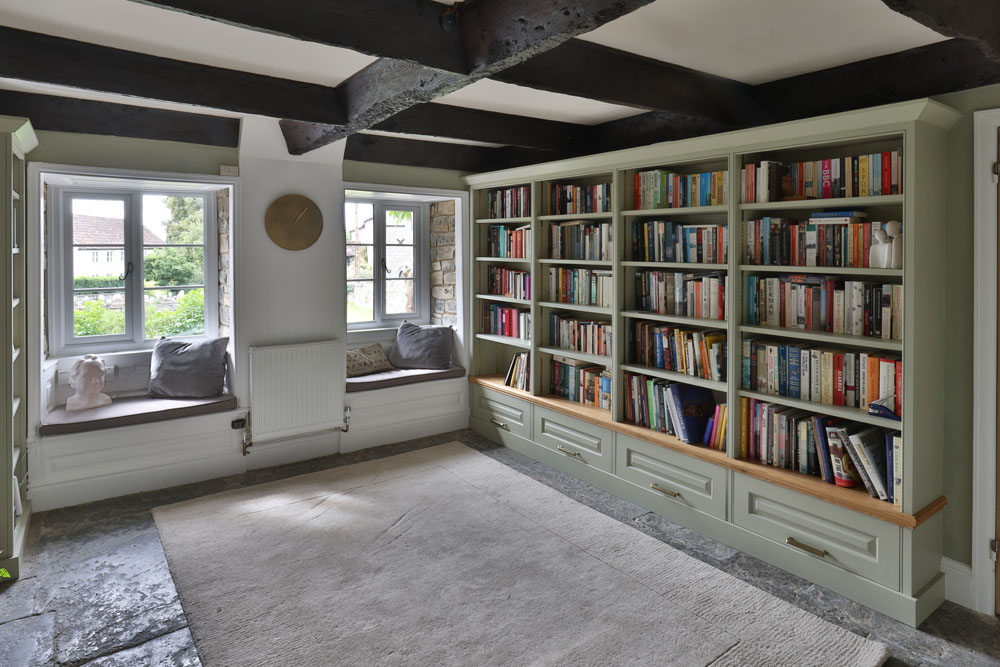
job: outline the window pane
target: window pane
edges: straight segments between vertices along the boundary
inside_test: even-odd
[[[386,227],[385,241],[387,245],[413,244],[413,212],[409,210],[387,210],[385,213],[386,217],[385,221]]]
[[[189,197],[156,195],[143,195],[143,244],[148,246],[166,243],[187,244],[204,244],[204,199],[200,196]]]
[[[373,204],[367,203],[346,202],[345,207],[345,223],[346,243],[374,244],[373,215]]]
[[[412,246],[386,246],[386,265],[387,269],[386,278],[410,278],[414,277],[414,252]]]
[[[348,245],[346,248],[346,279],[350,280],[355,279],[369,279],[373,278],[373,269],[372,265],[373,255],[373,246],[356,246]]]
[[[347,322],[369,322],[374,320],[373,281],[348,281],[347,286]]]
[[[121,200],[73,198],[71,204],[73,240],[73,245],[88,247],[94,251],[94,246],[107,245],[125,246],[125,202]]]
[[[386,314],[405,314],[415,312],[414,305],[414,280],[386,280]]]
[[[196,335],[205,333],[204,308],[204,289],[178,290],[144,290],[145,336],[149,338],[176,335]]]
[[[73,277],[73,288],[78,289],[115,288],[124,288],[124,282],[118,278],[125,273],[125,264],[123,258],[123,249],[118,249],[94,251],[88,248],[74,247],[72,263]]]
[[[73,328],[74,336],[94,336],[118,334],[125,334],[125,294],[124,290],[108,292],[76,292],[73,297]]]
[[[202,247],[163,247],[159,248],[146,248],[144,252],[143,273],[145,287],[164,286],[201,285],[206,283],[204,272],[204,252]]]

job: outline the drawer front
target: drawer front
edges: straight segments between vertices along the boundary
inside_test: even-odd
[[[612,472],[613,462],[613,435],[612,431],[560,413],[536,406],[534,412],[534,441],[565,456],[608,472]]]
[[[655,496],[685,505],[722,519],[726,519],[727,499],[727,470],[714,465],[619,433],[616,443],[616,475],[643,487]]]
[[[806,558],[817,559],[899,591],[900,545],[900,527],[737,473],[734,477],[734,523],[757,534],[782,544]]]
[[[512,396],[502,393],[488,390],[478,386],[473,386],[472,399],[473,403],[472,408],[473,415],[490,424],[500,431],[509,432],[527,439],[531,439],[531,426],[532,404]]]

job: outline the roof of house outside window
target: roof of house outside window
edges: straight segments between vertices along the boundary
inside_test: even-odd
[[[124,245],[124,223],[121,219],[74,214],[73,219],[73,245],[80,246]],[[143,243],[147,245],[164,244],[163,240],[147,228],[143,226]]]

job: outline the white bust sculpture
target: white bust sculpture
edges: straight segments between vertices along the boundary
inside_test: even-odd
[[[869,262],[869,268],[881,268],[898,269],[902,268],[902,245],[901,226],[899,222],[894,220],[885,223],[885,230],[879,229],[874,232],[874,241],[870,247]]]
[[[103,392],[105,384],[105,365],[102,359],[95,355],[86,355],[75,363],[72,369],[70,383],[75,393],[67,399],[66,410],[72,411],[89,409],[110,404],[112,401],[111,397]]]

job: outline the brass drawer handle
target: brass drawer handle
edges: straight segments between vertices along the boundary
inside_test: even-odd
[[[498,420],[494,418],[490,418],[490,422],[502,429],[509,431],[508,424],[505,422]]]
[[[564,448],[560,445],[557,445],[557,450],[564,453],[568,455],[582,458],[580,453],[575,451],[569,450]]]
[[[661,493],[666,495],[672,498],[676,498],[680,497],[680,493],[676,491],[662,487],[656,483],[651,483],[650,488]]]
[[[823,558],[827,556],[828,552],[808,545],[801,542],[792,537],[786,537],[785,543],[794,547],[812,554],[818,557]]]

